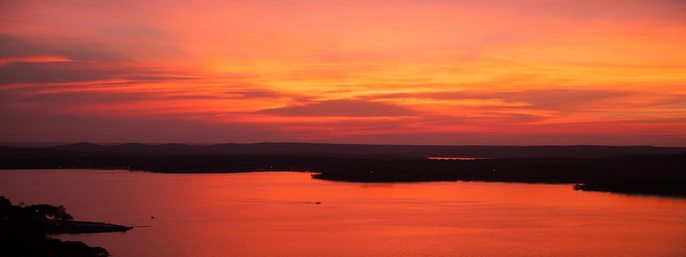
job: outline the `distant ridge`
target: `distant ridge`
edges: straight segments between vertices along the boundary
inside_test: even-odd
[[[629,193],[686,196],[686,149],[642,146],[623,147],[611,146],[422,146],[352,145],[284,143],[226,144],[204,146],[176,144],[151,145],[141,144],[128,144],[107,146],[85,143],[81,143],[51,148],[22,148],[0,147],[0,169],[112,169],[172,173],[225,173],[267,171],[304,171],[317,172],[312,178],[340,181],[369,182],[472,181],[550,183],[574,183],[575,189]],[[424,158],[428,156],[437,157],[494,157],[465,161],[447,161]],[[674,155],[668,152],[681,152]]]
[[[686,152],[686,147],[621,146],[604,146],[586,145],[564,146],[450,146],[406,145],[376,145],[352,144],[289,143],[220,144],[208,145],[166,144],[155,145],[151,144],[131,143],[116,145],[104,145],[89,143],[78,143],[44,148],[56,150],[86,152],[101,152],[139,154],[208,155],[280,155],[360,157],[383,159],[394,159],[440,157],[508,158],[591,158],[641,154],[676,154]]]

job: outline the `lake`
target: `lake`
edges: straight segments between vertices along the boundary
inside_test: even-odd
[[[574,191],[571,185],[469,182],[369,183],[334,182],[311,179],[310,173],[272,172],[220,174],[169,174],[112,170],[0,170],[0,192],[14,203],[64,205],[76,220],[109,222],[124,225],[151,226],[134,228],[128,232],[53,236],[60,239],[82,241],[90,245],[104,247],[115,257],[136,256],[523,256],[686,256],[686,199],[677,198]]]

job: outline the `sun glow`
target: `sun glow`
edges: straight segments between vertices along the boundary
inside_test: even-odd
[[[125,119],[193,122],[200,142],[237,141],[255,130],[265,136],[264,140],[387,143],[415,143],[424,140],[455,144],[494,143],[480,140],[487,137],[506,144],[519,142],[517,136],[532,137],[537,133],[558,135],[551,143],[683,145],[686,140],[686,44],[685,5],[679,1],[637,2],[558,1],[544,4],[534,0],[510,1],[405,1],[391,5],[381,1],[291,1],[209,2],[202,4],[176,0],[161,5],[153,1],[78,4],[26,1],[5,4],[0,12],[0,91],[2,116],[15,117],[9,130],[30,142],[33,134],[23,127],[51,127],[49,119],[31,119],[45,114],[58,120]],[[154,141],[169,141],[141,128]],[[216,125],[237,132],[227,136]],[[108,141],[123,140],[114,134]]]

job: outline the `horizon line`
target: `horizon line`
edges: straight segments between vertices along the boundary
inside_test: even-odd
[[[451,147],[474,146],[501,147],[567,147],[590,146],[623,147],[649,147],[672,148],[686,148],[686,145],[682,146],[641,145],[620,145],[598,144],[551,144],[529,145],[512,145],[506,144],[502,145],[484,144],[466,144],[462,145],[456,144],[384,144],[362,143],[342,143],[320,142],[301,142],[285,141],[281,142],[275,141],[252,142],[246,143],[227,142],[209,143],[166,142],[162,143],[148,142],[90,142],[86,141],[72,142],[45,142],[38,141],[34,142],[0,142],[0,146],[10,147],[17,146],[47,147],[68,145],[81,144],[90,144],[106,146],[117,146],[129,144],[153,145],[168,145],[172,144],[201,146],[220,145],[232,144],[239,145],[270,144],[291,144],[346,145],[384,146],[422,146]]]

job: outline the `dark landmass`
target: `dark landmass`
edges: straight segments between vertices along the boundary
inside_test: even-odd
[[[62,206],[57,207],[45,204],[25,206],[13,206],[7,198],[0,196],[0,256],[15,257],[15,256],[30,257],[48,256],[65,257],[106,257],[111,255],[104,248],[98,247],[91,247],[82,242],[74,241],[64,241],[57,239],[50,239],[45,237],[45,233],[54,227],[54,223],[63,225],[78,222],[70,221],[73,217],[66,212],[66,209]]]
[[[41,148],[52,147],[57,146],[68,145],[68,143],[61,142],[0,142],[0,146],[8,147],[27,148]]]
[[[272,144],[283,150],[271,150],[281,154],[235,154],[167,153],[150,150],[159,146],[132,144],[116,146],[105,146],[89,144],[77,144],[63,147],[44,149],[24,149],[0,147],[0,169],[45,169],[68,168],[122,169],[169,173],[219,173],[265,171],[314,171],[314,178],[338,181],[367,182],[462,181],[520,182],[535,183],[569,183],[582,184],[576,189],[632,193],[686,196],[686,153],[670,153],[681,148],[583,146],[497,147],[468,146],[463,149],[483,150],[478,154],[428,154],[424,151],[423,157],[398,157],[399,151],[380,151],[389,147],[402,148],[406,146],[378,146],[375,150],[350,154],[349,147],[363,149],[369,145],[339,145],[307,144],[303,145],[324,147],[319,155],[282,153],[297,144]],[[518,156],[531,156],[524,158],[499,158],[470,160],[430,160],[427,156],[494,157],[481,154],[505,151],[519,151]],[[336,152],[326,147],[341,147],[347,149]],[[621,155],[614,154],[637,151],[641,154]],[[240,145],[261,148],[268,144]],[[552,151],[546,155],[562,157],[539,157],[547,150]],[[583,158],[577,156],[605,156],[601,157]],[[188,145],[173,145],[182,148]],[[63,150],[77,148],[82,150]],[[669,152],[657,154],[652,152]],[[225,145],[214,145],[220,148]]]
[[[393,159],[439,157],[515,158],[571,157],[576,158],[588,158],[640,154],[674,154],[686,152],[686,147],[619,146],[594,146],[588,145],[566,146],[449,146],[393,145],[332,144],[298,143],[272,143],[238,144],[193,145],[183,144],[166,144],[154,145],[133,143],[117,145],[102,145],[87,143],[78,143],[67,145],[51,147],[49,149],[86,152],[111,152],[145,154],[188,155],[288,155],[342,157],[347,157],[371,159]]]
[[[595,182],[575,185],[573,189],[587,191],[612,192],[619,192],[629,194],[658,195],[679,196],[683,197],[686,196],[686,180],[682,179],[668,180],[661,180],[631,181],[617,181]]]
[[[69,220],[46,220],[45,227],[45,233],[50,234],[68,234],[91,233],[116,232],[125,232],[132,229],[133,227],[119,225],[99,222],[73,221]]]

